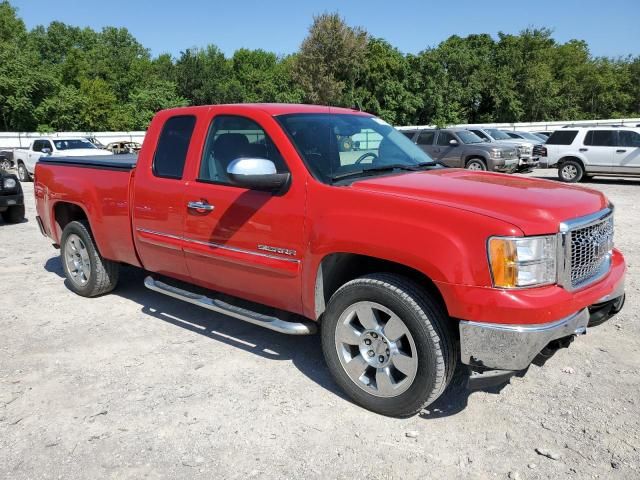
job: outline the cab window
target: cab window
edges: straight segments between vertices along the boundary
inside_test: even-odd
[[[215,116],[210,126],[203,152],[198,179],[202,181],[232,185],[227,175],[227,168],[232,161],[242,158],[253,158],[266,159],[273,162],[278,173],[284,173],[289,172],[280,153],[271,139],[266,133],[262,127],[252,120],[245,117],[229,115]]]

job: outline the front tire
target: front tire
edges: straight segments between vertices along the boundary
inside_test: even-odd
[[[61,240],[61,255],[63,267],[70,289],[79,295],[86,297],[93,297],[107,293],[114,289],[119,277],[119,264],[103,258],[96,249],[87,221],[72,221],[64,229]]]
[[[467,161],[466,166],[467,169],[477,171],[487,171],[487,168],[488,169],[486,164],[482,159],[478,158],[472,158]]]
[[[584,169],[581,163],[577,161],[573,160],[567,160],[560,165],[558,169],[558,175],[559,179],[565,182],[570,183],[574,183],[579,182],[582,178],[584,174]]]
[[[17,168],[18,177],[21,182],[30,182],[32,181],[31,176],[23,162],[19,162]]]
[[[1,213],[2,218],[4,222],[13,224],[22,222],[25,218],[25,205],[15,205],[8,208],[8,209]]]
[[[322,346],[326,362],[336,382],[356,403],[370,410],[387,416],[404,417],[413,415],[436,400],[443,392],[451,379],[457,363],[456,346],[449,319],[443,308],[433,297],[412,281],[400,276],[382,273],[364,276],[346,283],[331,297],[321,325]]]

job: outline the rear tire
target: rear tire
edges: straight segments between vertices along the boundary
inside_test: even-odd
[[[466,165],[466,169],[478,171],[487,171],[488,169],[486,164],[483,159],[477,158],[472,158],[467,161]]]
[[[409,279],[393,274],[380,273],[360,277],[345,284],[331,297],[321,325],[322,346],[326,362],[335,380],[354,402],[370,410],[387,416],[404,417],[413,415],[436,400],[444,391],[452,378],[457,362],[457,345],[450,320],[443,308],[431,295]]]
[[[70,289],[79,295],[86,297],[93,297],[107,293],[115,289],[119,276],[119,263],[104,259],[97,250],[88,225],[87,221],[72,221],[64,229],[61,240],[61,257],[64,270]]]
[[[582,178],[584,174],[584,169],[581,163],[577,161],[573,160],[567,160],[562,162],[558,168],[558,175],[559,179],[565,182],[570,183],[574,183],[579,182]]]
[[[22,222],[25,218],[25,205],[13,205],[15,206],[8,207],[8,209],[1,213],[2,218],[4,222],[13,224]]]
[[[31,176],[23,162],[19,162],[17,168],[18,177],[21,182],[30,182],[32,181]]]

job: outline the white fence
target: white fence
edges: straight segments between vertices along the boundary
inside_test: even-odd
[[[476,127],[480,126],[488,128],[497,128],[507,130],[516,130],[536,132],[537,131],[551,131],[559,129],[565,126],[595,126],[620,125],[632,127],[636,127],[640,126],[640,118],[629,118],[625,119],[583,120],[569,121],[539,122],[505,123],[469,124],[450,125],[450,127],[461,127],[463,128],[475,126]],[[401,130],[405,129],[436,128],[432,125],[421,125],[419,126],[408,126],[396,127]]]
[[[133,132],[61,132],[44,134],[35,132],[0,132],[0,148],[10,149],[27,147],[34,138],[38,138],[43,136],[60,137],[94,137],[104,144],[121,141],[132,141],[142,143],[144,139],[146,132],[142,131],[137,131]]]

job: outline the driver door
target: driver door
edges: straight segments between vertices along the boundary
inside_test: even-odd
[[[207,121],[208,129],[197,167],[187,173],[185,191],[184,252],[188,270],[193,282],[207,288],[290,311],[301,311],[301,261],[305,246],[303,240],[305,204],[305,184],[294,176],[285,191],[274,193],[238,187],[230,181],[226,171],[229,164],[239,158],[261,158],[271,160],[279,173],[290,172],[287,163],[281,153],[287,149],[272,140],[283,138],[275,131],[278,127],[272,118],[258,120],[251,111],[242,115],[222,113],[225,109],[216,109]],[[194,202],[205,208],[189,207]]]
[[[438,151],[436,160],[438,160],[450,167],[460,167],[460,140],[453,135],[452,133],[444,131],[439,131],[436,141],[436,144]],[[454,140],[459,143],[456,145],[451,145],[449,141]]]

